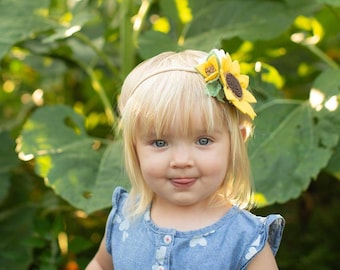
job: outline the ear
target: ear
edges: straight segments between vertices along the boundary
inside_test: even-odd
[[[240,132],[244,141],[246,141],[248,139],[250,131],[249,133],[249,131],[245,125],[241,125],[239,126]]]

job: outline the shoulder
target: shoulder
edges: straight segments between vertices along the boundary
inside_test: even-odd
[[[245,210],[237,209],[239,208],[234,207],[231,225],[234,236],[238,238],[236,242],[238,242],[241,247],[242,245],[243,258],[242,259],[244,267],[259,253],[263,250],[267,242],[274,256],[277,253],[281,240],[285,223],[285,222],[282,216],[275,214],[266,216],[266,217],[257,216]]]

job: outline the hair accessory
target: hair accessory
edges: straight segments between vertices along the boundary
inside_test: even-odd
[[[174,68],[161,69],[161,70],[155,72],[148,75],[138,82],[134,87],[132,93],[142,84],[150,78],[155,76],[159,74],[175,71],[182,71],[192,73],[197,73],[197,70],[193,68],[178,67],[174,67]]]
[[[230,55],[222,50],[212,49],[205,60],[202,63],[195,67],[199,74],[201,74],[205,79],[208,96],[216,97],[219,101],[223,102],[227,101],[232,104],[243,113],[254,119],[256,115],[252,107],[249,103],[256,103],[256,99],[247,89],[249,82],[249,77],[246,75],[240,74],[240,66],[238,61],[232,61]]]

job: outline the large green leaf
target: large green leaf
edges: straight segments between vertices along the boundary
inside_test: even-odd
[[[230,39],[234,37],[239,37],[245,40],[267,40],[277,37],[289,27],[297,16],[303,14],[309,15],[311,12],[316,10],[320,5],[316,0],[288,1],[269,1],[263,0],[259,1],[247,0],[240,1],[236,0],[228,0],[224,1],[214,0],[211,1],[201,0],[190,1],[193,20],[188,24],[183,32],[173,31],[170,36],[152,31],[148,31],[142,34],[139,39],[139,48],[141,55],[145,58],[151,57],[162,51],[171,50],[176,50],[180,48],[199,49],[204,51],[208,51],[213,48],[220,47],[222,39]],[[178,40],[184,40],[184,43],[179,43]],[[168,19],[172,22],[172,17]],[[164,11],[165,15],[168,12]]]
[[[327,5],[340,7],[340,0],[318,0],[319,3],[327,4]]]
[[[340,70],[327,70],[316,79],[313,85],[313,91],[317,90],[325,95],[320,107],[314,109],[308,101],[274,100],[263,105],[258,111],[258,117],[255,122],[255,137],[250,141],[249,149],[255,182],[256,190],[264,196],[268,204],[275,202],[284,202],[290,199],[298,197],[308,186],[311,180],[316,178],[319,172],[329,164],[327,169],[337,176],[339,170],[338,159],[334,152],[339,141],[340,133],[339,129],[340,123],[339,107],[334,112],[324,106],[331,96],[339,95],[340,83],[334,79],[340,76]]]
[[[61,106],[47,106],[37,110],[25,124],[22,131],[18,145],[19,151],[19,156],[24,159],[35,158],[37,174],[45,178],[46,184],[54,189],[56,193],[76,207],[82,209],[87,212],[91,212],[111,205],[111,196],[114,186],[119,185],[127,186],[127,181],[123,174],[121,158],[122,156],[122,149],[118,142],[103,141],[95,138],[90,137],[86,134],[83,117],[77,114],[70,107],[59,105]]]
[[[340,180],[340,144],[338,144],[338,145],[334,150],[334,154],[330,160],[326,168],[326,172],[327,171],[333,175],[338,179]]]
[[[1,251],[0,256],[0,269],[5,269],[10,266],[11,269],[27,269],[32,260],[32,248],[29,243],[32,236],[33,226],[33,220],[35,208],[28,204],[14,207],[12,205],[0,213],[0,220],[1,236],[0,247]]]
[[[339,141],[340,135],[340,111],[339,107],[333,111],[328,110],[325,106],[325,103],[331,99],[332,97],[337,96],[338,103],[340,98],[340,81],[334,78],[340,78],[340,69],[331,69],[327,70],[317,77],[313,85],[313,89],[321,92],[324,96],[322,105],[324,106],[322,110],[318,113],[318,121],[319,131],[323,137],[323,143],[326,144],[329,139],[335,136]],[[333,154],[325,170],[332,174],[340,180],[340,141],[335,149],[333,149]]]
[[[150,31],[145,32],[139,39],[139,52],[141,56],[145,59],[153,56],[159,53],[166,51],[176,51],[179,47],[176,42],[170,37],[167,34],[150,30]]]
[[[0,132],[0,187],[0,202],[4,199],[7,194],[9,186],[10,180],[10,171],[16,167],[18,165],[18,161],[19,161],[15,152],[15,143],[8,133],[3,131],[4,132]]]
[[[322,167],[326,165],[332,154],[331,150],[319,145],[319,141],[315,134],[315,129],[311,115],[312,115],[310,106],[306,103],[280,101],[268,103],[266,107],[261,110],[255,123],[256,128],[254,137],[249,146],[250,157],[255,181],[256,191],[264,195],[268,204],[275,202],[284,202],[290,199],[298,197],[302,191],[307,188],[312,178],[316,176]]]
[[[245,0],[241,1],[235,0],[227,1],[209,1],[209,3],[204,2],[204,7],[200,7],[196,0],[192,5],[196,5],[197,12],[194,16],[186,35],[186,39],[183,46],[188,49],[193,47],[205,50],[209,50],[219,44],[222,39],[229,39],[237,36],[244,40],[264,40],[271,39],[278,36],[292,24],[297,15],[303,14],[307,14],[319,6],[315,1],[298,1],[287,3],[280,1],[261,1]]]
[[[41,15],[45,8],[46,12],[50,1],[48,0],[20,1],[21,0],[0,0],[0,31],[1,35],[0,44],[0,60],[13,45],[19,42],[29,38],[35,33],[41,31],[51,28],[51,22],[46,19]]]

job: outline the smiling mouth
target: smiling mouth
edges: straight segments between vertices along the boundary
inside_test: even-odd
[[[174,187],[175,186],[177,188],[188,188],[192,186],[196,181],[196,178],[174,178],[170,180]]]

